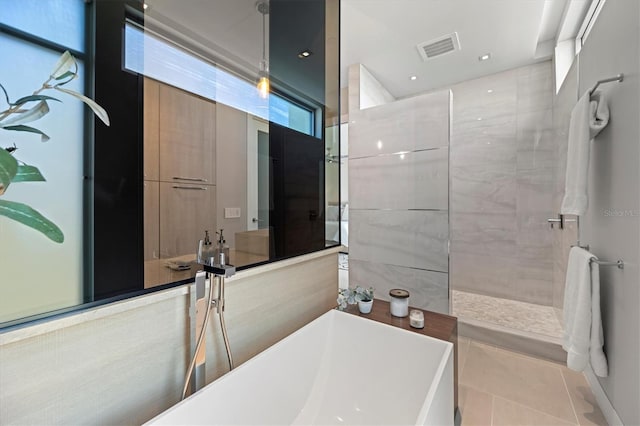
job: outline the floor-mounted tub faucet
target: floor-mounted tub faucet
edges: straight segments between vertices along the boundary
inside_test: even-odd
[[[190,313],[192,336],[198,335],[197,341],[192,339],[192,357],[186,375],[181,400],[186,397],[190,382],[192,385],[192,394],[206,385],[206,374],[205,367],[206,357],[205,348],[203,348],[207,327],[209,322],[211,309],[216,308],[219,317],[230,370],[234,368],[224,317],[225,299],[225,278],[235,275],[236,270],[235,266],[226,264],[225,252],[220,252],[217,259],[213,257],[209,258],[212,263],[201,263],[205,270],[197,272],[191,294],[191,304]],[[210,279],[208,297],[205,302],[205,292],[207,277]],[[215,281],[218,288],[217,298],[213,298]],[[204,320],[198,321],[202,316],[204,311]]]

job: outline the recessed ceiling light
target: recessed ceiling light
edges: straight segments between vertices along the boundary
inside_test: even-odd
[[[298,57],[302,59],[305,58],[306,58],[312,55],[312,52],[309,50],[304,50],[298,53]]]
[[[146,10],[150,7],[149,6],[147,3],[143,3],[143,9]]]
[[[482,121],[482,117],[478,117],[477,120],[478,121]]]
[[[490,53],[486,53],[486,54],[479,56],[478,59],[480,61],[485,61],[491,58],[491,54]]]
[[[417,80],[418,77],[414,75],[413,74],[410,78],[410,80],[414,81]]]
[[[383,145],[381,140],[378,140],[377,142],[377,146],[378,150],[381,150]]]
[[[488,88],[487,93],[493,93],[493,89],[489,89]]]

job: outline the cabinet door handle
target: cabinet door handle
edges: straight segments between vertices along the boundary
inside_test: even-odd
[[[174,176],[173,179],[176,180],[182,180],[200,182],[207,182],[207,179],[199,178],[191,178]]]
[[[206,191],[207,189],[208,188],[204,187],[186,186],[174,185],[173,184],[173,188],[176,189],[195,190],[202,190]]]

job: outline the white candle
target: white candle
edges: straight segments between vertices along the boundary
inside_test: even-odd
[[[391,297],[390,302],[390,312],[392,316],[399,317],[404,317],[408,316],[409,296],[409,292],[405,290],[401,289],[393,289],[388,292]]]
[[[410,315],[410,326],[414,328],[420,328],[418,329],[424,328],[424,315],[422,311],[418,310],[411,310]]]

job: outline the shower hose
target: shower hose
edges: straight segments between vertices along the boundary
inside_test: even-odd
[[[204,341],[204,337],[209,323],[211,309],[214,303],[213,295],[214,289],[213,280],[210,279],[209,294],[205,316],[203,325],[197,340],[196,347],[186,375],[181,400],[185,399],[189,384],[191,380],[193,371],[195,367],[197,356]],[[234,366],[228,338],[224,317],[224,277],[220,276],[216,276],[218,279],[218,298],[216,304],[215,303],[220,318],[220,322],[226,351],[229,364],[230,371],[233,370]]]

